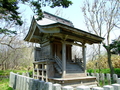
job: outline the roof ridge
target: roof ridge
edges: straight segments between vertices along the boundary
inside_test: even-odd
[[[57,22],[64,23],[65,24],[66,22],[67,25],[70,24],[68,25],[73,27],[73,23],[69,20],[63,18],[52,14],[45,11],[43,13],[44,17]],[[63,21],[58,21],[58,19],[62,20]],[[48,15],[50,16],[47,16]],[[51,17],[52,17],[52,18],[51,19]],[[53,19],[53,17],[54,17],[54,18]]]

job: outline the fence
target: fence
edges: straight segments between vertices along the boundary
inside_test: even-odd
[[[88,76],[95,76],[97,80],[97,81],[102,83],[102,85],[105,85],[106,82],[109,86],[112,82],[114,83],[117,83],[118,75],[117,74],[113,74],[113,81],[111,80],[111,76],[108,72],[107,74],[101,73],[87,73]]]
[[[75,88],[74,88],[70,86],[63,86],[63,87],[59,84],[53,84],[50,82],[46,82],[35,79],[22,75],[17,74],[12,72],[10,72],[10,77],[9,86],[13,88],[15,90],[91,90],[89,86],[79,86]],[[102,87],[93,87],[92,90],[120,90],[120,77],[119,79],[118,77],[117,82],[118,83],[110,85],[106,85]]]

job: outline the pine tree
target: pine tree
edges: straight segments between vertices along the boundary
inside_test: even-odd
[[[67,0],[0,0],[0,19],[3,19],[8,22],[13,21],[14,21],[16,25],[22,25],[23,21],[22,21],[20,16],[18,15],[20,14],[17,10],[19,9],[18,4],[20,2],[22,2],[24,4],[26,3],[31,5],[31,7],[35,7],[33,9],[34,13],[38,16],[37,20],[42,19],[43,16],[41,7],[50,6],[52,8],[56,7],[57,6],[63,6],[61,7],[65,8],[69,7],[72,3],[71,1]],[[0,34],[4,34],[17,33],[14,31],[8,30],[4,28],[4,29],[0,27]]]

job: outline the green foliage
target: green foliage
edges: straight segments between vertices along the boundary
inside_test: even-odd
[[[33,75],[33,71],[29,71],[29,74],[31,78]]]
[[[42,11],[41,7],[44,6],[42,7],[48,6],[52,7],[50,8],[58,7],[62,6],[63,8],[67,8],[73,3],[71,1],[67,0],[54,0],[56,1],[47,0],[43,1],[45,0],[39,0],[41,1],[37,0],[38,1],[32,1],[30,2],[33,7],[34,14],[35,12],[38,17],[37,20],[39,20],[43,18],[44,17]]]
[[[25,70],[0,70],[0,90],[14,90],[10,87],[9,86],[9,79],[5,77],[7,76],[8,77],[10,73],[10,72],[14,72],[15,73],[19,72],[19,74],[22,74],[24,72],[28,72]],[[32,73],[32,71],[28,71],[31,73]],[[1,79],[1,77],[2,77],[2,78]]]
[[[112,43],[114,46],[114,48],[112,48],[112,53],[115,54],[120,54],[120,40],[115,39],[115,40],[112,41]]]
[[[90,73],[94,73],[94,70],[92,69],[88,69],[87,72]]]
[[[3,78],[4,79],[0,80],[0,90],[14,90],[10,87],[9,86],[9,79]]]
[[[20,13],[18,11],[19,8],[18,5],[19,2],[22,1],[24,5],[26,3],[30,5],[34,12],[38,17],[37,20],[38,20],[42,19],[43,15],[41,7],[43,6],[46,7],[44,6],[49,6],[53,8],[59,6],[63,6],[61,7],[65,8],[69,7],[72,3],[72,2],[68,0],[0,0],[0,19],[4,19],[5,21],[10,22],[14,21],[16,25],[22,25],[23,23],[22,19],[21,21],[21,16],[19,15]],[[4,29],[2,30],[0,30],[0,35],[1,33],[5,34],[7,33],[11,34],[9,33],[15,33],[11,31],[11,32],[5,28],[0,27],[0,29]]]
[[[12,31],[7,29],[1,29],[0,27],[0,34],[4,34],[8,35],[13,34],[17,34],[16,31]]]
[[[114,70],[117,75],[120,75],[120,68],[115,68]]]
[[[17,11],[19,7],[18,8],[17,3],[18,5],[17,0],[0,0],[0,7],[1,5],[0,10],[0,18],[2,18],[6,20],[7,21],[15,21],[15,24],[20,25],[22,25],[23,21],[22,23],[21,18],[19,15],[20,13]]]
[[[17,3],[18,5],[17,0],[0,0],[0,19],[2,19],[9,23],[13,22],[17,25],[22,25],[23,21],[22,21],[20,16],[18,15],[21,14],[17,11],[19,7],[18,8]],[[6,35],[11,34],[16,34],[16,32],[14,31],[9,30],[6,28],[4,28],[0,27],[0,35],[1,33],[4,34],[8,34]]]
[[[28,73],[32,74],[32,71],[20,70],[0,70],[0,76],[9,76],[10,72],[12,72],[22,74],[24,72],[30,72]]]
[[[106,73],[104,74],[109,73],[110,73],[110,69],[99,69],[101,70],[97,69],[88,69],[87,72],[92,73],[100,73],[98,72],[102,73]],[[120,68],[114,68],[115,74],[120,75]]]

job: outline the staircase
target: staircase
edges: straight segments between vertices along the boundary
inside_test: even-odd
[[[60,59],[59,58],[60,57],[55,58],[55,62],[54,66],[57,72],[58,73],[56,73],[54,78],[49,78],[50,81],[54,83],[59,83],[63,86],[69,86],[67,85],[75,87],[77,86],[84,85],[94,87],[92,86],[97,86],[96,78],[94,77],[88,77],[80,66],[76,63],[70,62],[66,62],[66,74],[64,78],[62,78],[62,63]]]
[[[83,73],[83,71],[78,64],[70,62],[67,62],[66,65],[66,73]]]
[[[81,68],[77,63],[70,62],[66,62],[66,76],[64,77],[68,78],[77,77],[81,77],[86,76],[84,72]],[[55,57],[55,61],[56,63],[54,65],[55,68],[59,74],[62,74],[62,62],[59,58],[58,56]]]
[[[81,77],[85,77],[86,76],[84,72],[80,67],[78,64],[70,62],[65,63],[67,64],[66,67],[66,76],[64,77],[68,78]]]

